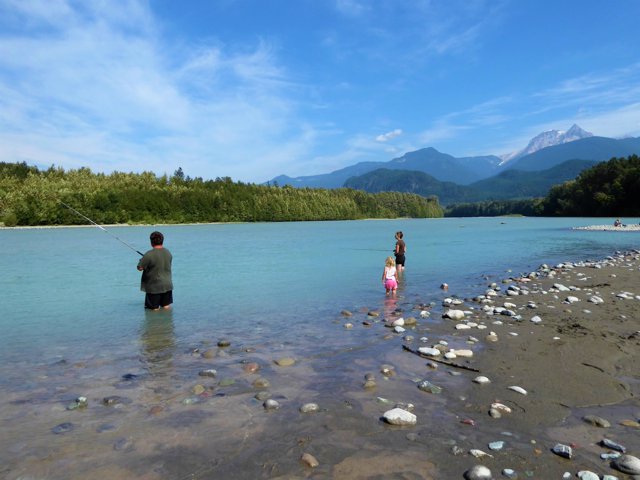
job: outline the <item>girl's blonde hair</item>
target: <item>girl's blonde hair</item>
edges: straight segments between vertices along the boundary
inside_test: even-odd
[[[388,267],[395,266],[395,261],[393,257],[390,256],[386,258],[385,265]]]

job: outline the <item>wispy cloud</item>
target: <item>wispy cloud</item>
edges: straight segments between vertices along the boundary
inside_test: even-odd
[[[207,163],[219,163],[220,175],[237,174],[246,180],[248,171],[254,172],[253,181],[262,180],[278,168],[286,169],[296,156],[304,155],[315,138],[308,125],[302,125],[295,117],[295,86],[279,62],[272,45],[264,40],[238,54],[220,43],[177,47],[167,45],[159,38],[152,14],[141,1],[120,2],[117,9],[108,3],[59,1],[23,2],[5,0],[0,5],[5,22],[13,21],[0,36],[0,113],[2,161],[24,161],[42,165],[59,164],[69,167],[86,165],[90,157],[95,170],[132,170],[172,171],[180,165],[190,175],[206,175],[212,170]],[[241,164],[248,165],[248,170],[237,168]]]
[[[377,136],[376,137],[376,141],[379,142],[388,142],[388,141],[400,136],[403,133],[401,129],[395,129],[391,131]]]

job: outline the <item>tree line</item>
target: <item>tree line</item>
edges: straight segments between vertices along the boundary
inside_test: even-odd
[[[134,173],[115,172],[110,174],[94,173],[88,168],[66,170],[53,166],[44,171],[24,163],[0,163],[0,222],[7,226],[72,225],[88,222],[60,204],[64,202],[100,224],[127,224],[234,222],[340,220],[411,217],[416,218],[443,217],[443,211],[435,197],[425,198],[415,194],[387,192],[373,194],[346,188],[334,190],[303,188],[235,182],[228,177],[209,180],[187,177],[180,168],[171,176],[158,176],[152,172]]]

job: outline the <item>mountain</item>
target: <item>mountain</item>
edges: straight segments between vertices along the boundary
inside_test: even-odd
[[[558,145],[547,147],[509,163],[508,168],[529,171],[540,170],[550,168],[570,159],[575,159],[595,161],[605,161],[614,157],[618,158],[640,153],[640,137],[620,139],[616,139],[594,136]]]
[[[352,177],[345,182],[345,187],[362,190],[372,193],[387,191],[393,191],[417,194],[423,196],[437,196],[441,205],[445,205],[449,203],[464,201],[474,201],[470,199],[477,194],[474,189],[451,182],[440,181],[430,175],[420,171],[402,170],[393,170],[381,168],[356,177]]]
[[[552,130],[543,132],[538,135],[529,141],[528,145],[524,149],[501,156],[501,166],[507,163],[538,151],[548,147],[571,142],[585,138],[592,137],[593,134],[582,129],[578,125],[574,124],[570,129],[566,131]]]
[[[277,182],[278,185],[291,185],[295,187],[330,188],[337,188],[342,187],[348,178],[361,175],[374,170],[382,168],[389,170],[412,170],[427,173],[441,181],[454,181],[460,184],[466,184],[486,178],[497,173],[501,159],[496,156],[485,156],[456,158],[448,154],[442,153],[433,148],[429,147],[406,153],[402,156],[386,162],[363,162],[325,174],[310,176],[290,177],[283,174],[274,178],[269,183]]]
[[[447,205],[455,203],[528,198],[545,196],[553,185],[576,178],[580,172],[596,164],[598,162],[579,160],[570,160],[545,170],[532,172],[511,169],[500,173],[493,177],[476,182],[466,186],[456,184],[452,182],[442,182],[429,175],[422,172],[403,170],[378,169],[360,176],[348,179],[345,183],[345,187],[364,190],[371,193],[386,191],[395,191],[418,194],[424,196],[437,196],[441,205]]]

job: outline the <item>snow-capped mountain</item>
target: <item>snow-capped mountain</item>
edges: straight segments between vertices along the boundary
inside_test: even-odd
[[[524,149],[500,156],[502,160],[501,165],[513,160],[535,152],[547,147],[558,145],[594,136],[593,134],[584,130],[575,124],[567,131],[554,130],[546,131],[541,133],[532,139]]]

